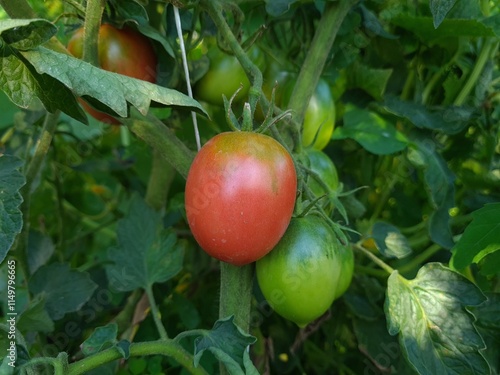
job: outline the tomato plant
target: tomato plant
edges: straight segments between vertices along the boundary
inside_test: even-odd
[[[390,1],[94,0],[0,0],[0,303],[0,374],[15,374],[244,374],[498,374],[500,370],[500,233],[499,154],[500,96],[500,10],[494,1]],[[111,115],[124,126],[114,128],[89,119],[79,100]],[[235,101],[222,107],[222,95],[229,99],[244,84]],[[270,107],[271,91],[277,81],[274,106]],[[228,58],[233,62],[220,69],[217,63]]]
[[[99,65],[102,69],[153,83],[156,82],[157,57],[153,47],[149,39],[130,27],[126,26],[120,29],[108,24],[102,24],[99,29],[98,48],[98,55]],[[83,28],[79,28],[70,39],[67,47],[69,52],[77,58],[83,58]],[[119,120],[105,113],[98,111],[82,100],[81,103],[87,112],[95,118],[100,121],[112,124],[120,124]]]
[[[340,245],[329,225],[322,219],[314,215],[309,215],[302,218],[293,218],[285,234],[276,247],[256,264],[256,274],[259,285],[268,302],[277,313],[303,327],[312,321],[324,314],[338,295],[337,290],[345,289],[345,284],[349,285],[352,269],[343,271],[345,253],[341,253]],[[338,289],[339,282],[343,285]],[[341,276],[346,279],[341,281]]]
[[[186,183],[185,195],[186,215],[191,231],[202,248],[209,254],[220,260],[236,265],[244,265],[259,259],[270,251],[279,240],[288,226],[294,207],[297,183],[293,161],[284,147],[268,136],[247,132],[226,132],[218,135],[207,142],[197,154],[189,171]]]

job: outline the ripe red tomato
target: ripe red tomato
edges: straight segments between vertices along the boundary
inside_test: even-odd
[[[309,215],[304,217],[292,219],[285,234],[273,250],[256,262],[256,273],[258,282],[264,296],[271,306],[278,314],[302,327],[316,319],[326,312],[334,300],[345,291],[345,285],[349,286],[352,275],[348,275],[350,268],[343,270],[344,262],[344,250],[329,225],[321,217],[314,215]],[[343,278],[349,279],[344,283]]]
[[[100,25],[98,41],[98,53],[99,65],[102,69],[153,83],[156,83],[156,74],[157,58],[153,47],[148,38],[131,28],[127,27],[120,29],[108,24]],[[83,52],[83,27],[77,30],[68,43],[68,51],[77,58],[82,58]],[[82,105],[87,112],[95,118],[106,123],[117,124],[121,124],[118,120],[109,115],[96,110],[81,99]]]
[[[250,263],[266,255],[281,238],[289,224],[294,208],[297,184],[296,172],[292,158],[283,146],[269,136],[250,132],[227,132],[216,135],[203,146],[193,161],[187,178],[185,190],[185,203],[187,218],[191,231],[202,249],[215,258],[234,265],[242,265]]]

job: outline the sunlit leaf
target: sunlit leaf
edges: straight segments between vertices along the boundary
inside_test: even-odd
[[[490,203],[472,213],[473,220],[467,227],[459,240],[452,249],[453,253],[452,259],[454,267],[458,269],[462,269],[473,263],[478,263],[487,255],[496,251],[500,250],[500,203]]]
[[[376,244],[379,251],[385,256],[391,258],[396,258],[400,259],[405,257],[412,253],[412,250],[406,237],[400,232],[398,228],[391,224],[383,222],[376,222],[372,228],[372,236]]]
[[[427,263],[419,271],[415,279],[408,281],[396,271],[389,277],[385,309],[388,322],[388,330],[391,335],[399,334],[399,341],[404,355],[421,375],[441,375],[490,374],[490,367],[480,352],[486,346],[474,326],[474,317],[466,310],[466,306],[477,306],[487,299],[476,286],[463,276],[438,263]]]
[[[362,145],[367,151],[380,155],[391,154],[402,150],[407,147],[408,141],[405,136],[401,133],[389,122],[377,114],[361,108],[351,107],[346,108],[344,116],[344,126],[336,128],[333,135],[332,139],[342,139],[349,138],[353,139]]]

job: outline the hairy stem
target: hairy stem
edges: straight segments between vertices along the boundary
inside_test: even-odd
[[[386,263],[379,258],[368,250],[359,244],[354,244],[354,248],[362,253],[375,263],[377,265],[389,274],[392,274],[395,270]]]
[[[158,150],[153,149],[152,154],[152,166],[148,183],[145,200],[151,207],[158,211],[163,210],[166,206],[169,189],[175,173],[173,168]]]
[[[249,332],[251,304],[253,268],[252,264],[239,267],[221,261],[221,282],[220,295],[219,318],[226,318],[231,315],[234,315],[235,324],[241,328],[245,332]]]
[[[98,37],[102,14],[105,6],[105,0],[88,0],[86,9],[84,30],[83,37],[83,60],[95,66],[99,66],[98,55]]]
[[[159,310],[158,309],[154,296],[151,284],[146,290],[145,289],[148,298],[151,310],[152,315],[156,326],[161,339],[166,340],[164,339],[168,339],[168,335],[164,326],[161,320],[161,314]]]
[[[194,157],[195,153],[189,149],[181,140],[175,136],[174,132],[159,120],[151,115],[147,117],[142,117],[126,119],[121,120],[129,127],[130,130],[140,138],[162,157],[186,179],[192,161]]]
[[[194,366],[193,356],[172,340],[168,339],[149,342],[132,343],[130,346],[130,357],[136,357],[154,355],[162,355],[171,357],[180,364],[190,373],[196,375],[209,375],[201,365]],[[77,375],[84,374],[100,366],[123,357],[115,346],[82,359],[77,362],[70,364],[66,375]]]
[[[304,116],[306,110],[310,99],[316,87],[341,24],[348,12],[358,0],[343,0],[345,1],[328,2],[324,13],[319,23],[308,52],[299,74],[287,108],[292,110],[297,123],[302,124]]]

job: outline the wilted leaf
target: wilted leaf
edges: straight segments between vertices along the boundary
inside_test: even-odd
[[[88,356],[103,350],[106,345],[108,346],[114,343],[117,338],[118,328],[116,323],[111,323],[107,325],[102,327],[97,327],[87,339],[83,342],[81,346],[82,352],[85,356]]]
[[[350,138],[355,140],[363,146],[367,150],[375,154],[382,155],[398,152],[407,147],[408,141],[405,136],[401,133],[389,122],[375,113],[360,108],[348,107],[344,116],[344,126],[336,128],[333,135],[332,139],[341,139]]]
[[[9,155],[0,155],[0,263],[3,262],[17,235],[21,231],[23,224],[22,214],[20,208],[23,200],[20,191],[21,187],[25,184],[25,180],[24,176],[19,170],[23,164],[23,161],[16,157]]]
[[[412,253],[412,250],[406,237],[400,232],[398,228],[388,223],[382,222],[376,222],[372,228],[372,236],[381,254],[389,258],[396,258],[400,259],[405,257]]]
[[[57,33],[57,27],[49,21],[44,19],[9,19],[5,20],[0,20],[0,37],[7,45],[20,50],[24,50],[34,48],[44,43]]]
[[[71,269],[68,264],[62,263],[54,263],[39,268],[29,280],[28,288],[34,295],[41,294],[45,294],[46,308],[52,320],[56,320],[61,319],[66,313],[76,311],[88,301],[97,287],[97,286],[90,278],[89,274],[85,272],[81,272]]]
[[[197,366],[205,350],[212,352],[218,360],[223,362],[226,368],[231,375],[238,375],[259,374],[248,357],[247,347],[255,342],[256,338],[243,332],[240,328],[235,325],[233,321],[234,317],[232,316],[228,318],[218,320],[210,331],[203,331],[203,336],[199,337],[195,340],[195,346],[194,361]]]
[[[452,249],[453,253],[452,259],[453,265],[456,269],[463,269],[472,263],[478,263],[487,255],[500,249],[500,203],[490,203],[472,213],[473,220],[467,227],[459,240]]]
[[[466,310],[466,306],[476,306],[485,301],[485,297],[477,287],[463,276],[438,263],[427,263],[419,271],[415,279],[408,281],[396,271],[389,277],[385,309],[388,322],[388,330],[391,335],[399,334],[399,341],[403,352],[408,360],[421,375],[441,375],[490,374],[490,369],[480,350],[486,348],[483,340],[474,327],[474,317]]]
[[[129,291],[139,288],[146,289],[156,282],[164,282],[174,276],[182,269],[183,255],[184,249],[183,244],[178,242],[174,232],[163,228],[161,213],[155,211],[146,204],[138,195],[132,199],[128,214],[118,222],[117,230],[118,246],[108,251],[109,259],[115,263],[107,266],[106,270],[110,284],[115,289],[121,291]]]

